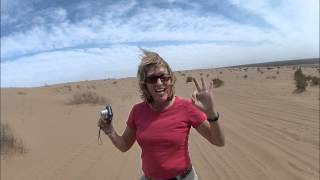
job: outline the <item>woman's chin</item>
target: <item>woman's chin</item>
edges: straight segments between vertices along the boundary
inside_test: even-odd
[[[154,98],[155,102],[160,103],[162,103],[167,102],[168,96],[169,95],[166,94],[162,95],[158,95],[155,97]]]

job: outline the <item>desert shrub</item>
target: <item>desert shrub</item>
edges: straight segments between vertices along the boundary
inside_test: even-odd
[[[17,138],[13,133],[8,123],[0,123],[0,127],[1,131],[0,130],[1,135],[0,137],[1,151],[1,155],[7,155],[17,153],[26,153],[27,151],[23,144],[22,140],[21,138]]]
[[[223,74],[223,72],[221,71],[218,73]]]
[[[276,74],[279,74],[281,72],[277,71]]]
[[[311,79],[311,85],[320,85],[320,77],[313,76]]]
[[[182,73],[181,76],[186,76],[186,74],[184,73]]]
[[[21,95],[26,95],[26,93],[21,91],[20,91],[16,94]]]
[[[117,84],[118,82],[117,81],[113,81],[112,84]]]
[[[193,80],[194,79],[190,76],[189,75],[186,79],[186,83],[192,82]]]
[[[72,87],[69,85],[64,85],[66,86],[62,86],[69,91],[72,91]]]
[[[68,104],[72,104],[70,105],[77,104],[94,104],[103,105],[108,103],[108,100],[105,98],[96,94],[97,93],[93,92],[87,91],[89,92],[78,93],[73,95],[72,99],[70,100]]]
[[[210,75],[211,74],[207,74],[206,77],[208,78]]]
[[[243,78],[247,78],[248,76],[246,73],[243,77]]]
[[[200,76],[203,76],[203,73],[200,73]]]
[[[277,76],[267,76],[266,79],[276,79]]]
[[[308,84],[307,83],[307,79],[305,75],[303,73],[301,69],[302,68],[300,68],[296,70],[294,74],[294,78],[296,87],[296,92],[301,92],[305,91],[306,88]]]
[[[267,70],[272,70],[274,68],[271,67],[267,67]]]
[[[218,78],[213,78],[215,79],[212,79],[213,84],[213,88],[217,88],[223,85],[224,83],[224,81],[223,81]]]

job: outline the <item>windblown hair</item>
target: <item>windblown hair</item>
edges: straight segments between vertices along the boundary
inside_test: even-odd
[[[175,93],[174,86],[176,79],[173,72],[167,62],[155,52],[153,52],[143,49],[141,49],[143,53],[141,56],[141,61],[139,65],[137,74],[138,82],[139,86],[140,96],[143,100],[149,103],[152,103],[153,99],[150,93],[148,92],[146,84],[146,75],[149,69],[155,67],[163,67],[167,69],[168,73],[171,78],[171,83],[169,86],[169,95],[167,101],[169,101],[173,99]]]

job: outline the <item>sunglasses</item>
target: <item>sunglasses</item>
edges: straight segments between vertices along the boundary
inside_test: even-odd
[[[145,80],[146,83],[153,84],[157,83],[157,82],[160,77],[161,82],[166,82],[170,80],[171,78],[171,76],[167,74],[162,74],[160,75],[155,75],[147,76]]]

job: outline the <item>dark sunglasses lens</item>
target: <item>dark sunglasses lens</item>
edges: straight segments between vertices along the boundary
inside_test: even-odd
[[[146,80],[147,83],[152,83],[152,84],[157,82],[158,77],[153,76],[151,77],[147,77]]]
[[[156,83],[159,78],[161,78],[159,79],[163,82],[166,82],[171,79],[171,77],[167,75],[161,75],[159,76],[154,76],[146,77],[146,82],[149,83],[153,84]]]
[[[160,77],[160,78],[162,82],[166,82],[172,78],[169,76],[162,76],[164,77]]]

